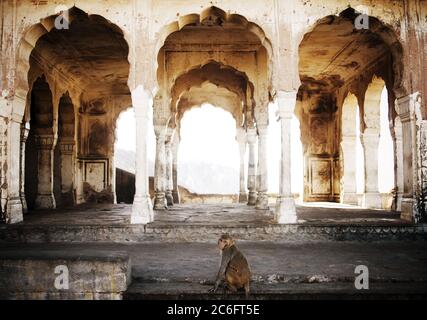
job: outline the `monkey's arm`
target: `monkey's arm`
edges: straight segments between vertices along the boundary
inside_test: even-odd
[[[221,283],[225,278],[225,274],[229,263],[231,260],[233,251],[229,249],[225,249],[222,254],[221,265],[216,278],[215,285],[212,291],[215,292],[216,292],[218,288]]]

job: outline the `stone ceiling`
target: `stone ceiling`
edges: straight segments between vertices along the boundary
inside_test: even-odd
[[[300,77],[303,84],[310,89],[321,88],[337,88],[361,74],[368,68],[372,67],[376,64],[389,53],[389,49],[381,39],[379,35],[369,30],[355,30],[353,20],[343,16],[331,16],[320,21],[314,29],[304,37],[299,49],[300,57],[299,70],[300,68]]]
[[[120,30],[103,18],[98,16],[88,16],[83,13],[78,13],[70,24],[70,30],[62,30],[54,29],[40,38],[37,43],[31,57],[32,64],[36,61],[43,66],[49,65],[49,69],[55,68],[67,77],[72,79],[88,96],[96,97],[108,95],[129,95],[129,90],[127,84],[129,69],[129,64],[127,60],[128,52],[128,47]]]

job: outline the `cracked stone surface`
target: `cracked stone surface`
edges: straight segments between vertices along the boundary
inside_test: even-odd
[[[263,292],[283,292],[321,290],[336,290],[340,288],[351,291],[355,275],[354,270],[357,265],[365,265],[369,268],[370,286],[371,290],[397,290],[401,287],[427,288],[427,260],[426,241],[410,242],[403,241],[373,242],[368,244],[355,242],[330,242],[277,244],[270,242],[245,242],[239,241],[238,246],[246,254],[252,270],[254,289]],[[66,251],[77,256],[84,255],[88,249],[92,252],[115,251],[127,252],[131,258],[133,283],[129,290],[143,291],[152,294],[177,291],[205,292],[211,285],[218,267],[220,257],[215,245],[198,243],[186,244],[161,243],[141,244],[88,244],[71,244],[15,245],[17,244],[0,245],[0,255],[30,252],[45,255],[47,251],[55,252]]]
[[[244,204],[185,204],[175,205],[168,210],[162,211],[155,211],[155,220],[152,224],[153,226],[172,225],[225,225],[229,226],[250,225],[260,226],[274,224],[272,208],[268,211],[258,210]],[[125,225],[130,223],[131,205],[118,205],[104,204],[102,205],[82,205],[75,208],[50,210],[32,211],[25,218],[23,225]],[[311,203],[297,206],[298,223],[307,224],[366,224],[399,225],[408,224],[408,222],[401,220],[399,212],[380,210],[365,209],[354,206],[326,203]]]

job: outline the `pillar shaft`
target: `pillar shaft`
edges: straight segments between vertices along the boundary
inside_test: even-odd
[[[7,178],[7,193],[6,216],[6,223],[15,223],[23,221],[23,211],[20,194],[20,157],[21,145],[20,141],[21,131],[21,121],[22,117],[13,113],[8,123],[7,138],[8,143],[7,150],[7,163],[8,167]]]
[[[401,212],[401,204],[403,195],[404,185],[403,161],[403,155],[402,132],[402,124],[399,117],[395,117],[395,124],[393,128],[394,135],[395,151],[395,161],[396,159],[395,167],[395,171],[396,197],[395,201],[396,205],[396,210]]]
[[[373,208],[382,209],[381,198],[378,187],[378,155],[379,137],[379,130],[375,128],[366,128],[362,136],[362,142],[364,150],[365,176],[365,186],[363,202],[363,206],[367,208]]]
[[[53,162],[54,152],[55,138],[53,134],[39,134],[35,136],[38,156],[38,178],[37,195],[35,201],[35,209],[51,209],[56,207],[56,202],[54,197],[53,188]]]
[[[147,130],[150,112],[152,114],[152,106],[149,92],[145,90],[142,86],[139,86],[132,91],[132,103],[135,111],[136,127],[136,162],[135,185],[135,194],[132,208],[131,221],[132,224],[145,224],[153,221],[154,217],[152,207],[151,200],[149,196],[149,184],[147,152]]]
[[[26,123],[21,125],[21,144],[20,165],[20,196],[22,205],[22,209],[23,213],[27,213],[28,209],[26,201],[25,192],[25,158],[26,142],[28,137],[29,131],[29,123]]]
[[[255,161],[256,156],[255,149],[257,138],[256,129],[248,129],[247,134],[247,140],[249,148],[248,171],[248,179],[247,183],[248,193],[248,205],[256,205],[256,159]]]
[[[175,131],[174,129],[168,128],[167,130],[165,146],[165,159],[166,163],[165,168],[165,181],[166,185],[165,190],[165,194],[167,206],[171,206],[174,204],[173,195],[173,163],[172,165],[173,160],[172,147]]]
[[[267,148],[268,128],[267,124],[262,126],[258,126],[258,166],[257,171],[258,179],[257,192],[256,209],[268,210],[268,181],[267,158]]]
[[[297,92],[288,92],[278,91],[278,112],[281,124],[281,150],[280,177],[279,196],[276,203],[275,220],[279,223],[296,223],[297,221],[295,201],[291,191],[291,122],[296,102],[296,96]]]
[[[248,196],[246,192],[245,179],[245,165],[246,143],[246,133],[244,129],[245,128],[238,127],[236,131],[236,140],[238,145],[239,151],[239,156],[240,164],[239,171],[240,169],[239,180],[239,200],[238,198],[239,203],[246,203],[248,200]]]
[[[397,100],[396,108],[402,124],[402,146],[403,168],[403,190],[401,204],[401,218],[406,220],[413,221],[416,208],[416,195],[418,179],[417,164],[419,149],[417,145],[417,111],[419,114],[420,108],[420,95],[418,92],[407,96],[402,97]]]
[[[155,191],[154,210],[162,210],[167,209],[166,194],[166,150],[165,146],[166,138],[166,126],[162,125],[155,126],[156,142],[156,149],[155,170],[154,185]]]
[[[356,135],[352,136],[343,136],[342,139],[341,146],[343,153],[343,191],[343,195],[342,202],[346,204],[350,204],[357,205],[358,203],[357,195],[356,172]]]
[[[67,140],[61,139],[60,145],[61,167],[61,189],[62,199],[65,205],[73,205],[75,202],[73,193],[74,183],[74,144],[75,146],[74,140],[71,138]]]
[[[174,203],[179,204],[180,202],[180,198],[178,182],[178,157],[179,145],[180,141],[179,134],[178,132],[175,132],[173,140],[172,149],[172,177],[173,187],[172,191],[173,201]]]

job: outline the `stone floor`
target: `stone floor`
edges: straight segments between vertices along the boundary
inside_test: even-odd
[[[175,205],[166,211],[156,211],[153,226],[171,225],[223,225],[227,226],[254,225],[259,226],[273,224],[273,211],[258,210],[243,204],[192,204]],[[127,225],[130,221],[131,205],[83,205],[73,208],[29,212],[24,217],[23,225]],[[408,223],[400,219],[400,213],[391,211],[365,209],[358,207],[333,203],[309,203],[297,206],[298,222],[304,224],[361,224],[402,225]]]
[[[268,298],[293,297],[297,294],[319,295],[323,294],[350,295],[361,293],[354,288],[355,270],[356,265],[366,265],[369,269],[370,289],[365,292],[399,295],[414,293],[427,294],[427,260],[426,241],[395,241],[364,243],[350,242],[285,243],[280,244],[269,242],[241,242],[237,244],[248,258],[253,274],[252,288],[254,294],[260,295],[265,294]],[[131,257],[133,281],[127,292],[129,298],[160,298],[195,297],[213,298],[206,293],[211,286],[217,270],[220,258],[218,251],[214,244],[198,243],[185,244],[161,243],[139,244],[0,244],[0,256],[4,256],[6,252],[23,252],[40,253],[48,251],[84,255],[86,250],[95,251],[127,252]]]

